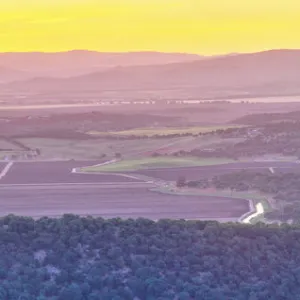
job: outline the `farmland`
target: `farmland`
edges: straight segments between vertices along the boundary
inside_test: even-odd
[[[184,188],[182,189],[177,189],[176,194],[190,196],[199,196],[203,197],[207,196],[224,197],[242,199],[249,199],[254,203],[252,204],[256,205],[261,202],[265,213],[272,210],[272,206],[270,204],[269,199],[273,196],[257,191],[234,191],[229,189],[227,190],[220,190],[208,188],[206,189],[189,188],[185,189]],[[172,192],[168,191],[163,191],[169,194],[175,194],[176,193]]]
[[[71,213],[83,215],[97,215],[109,218],[114,217],[132,218],[143,217],[154,219],[169,218],[204,219],[235,220],[244,213],[248,211],[248,202],[240,199],[232,199],[224,197],[210,197],[177,195],[177,196],[151,191],[156,187],[151,183],[143,182],[137,179],[109,174],[101,175],[75,174],[71,172],[72,168],[92,162],[81,161],[79,162],[47,162],[15,163],[10,169],[6,176],[0,180],[1,187],[0,196],[2,215],[13,213],[37,217],[45,215],[52,216],[57,216],[67,213]]]
[[[32,157],[21,156],[13,159],[12,165],[0,180],[1,192],[1,201],[9,200],[3,210],[3,214],[8,212],[35,216],[48,215],[57,216],[64,213],[91,214],[109,217],[118,216],[122,217],[173,218],[211,218],[219,220],[236,220],[249,210],[248,201],[239,198],[250,198],[255,200],[253,195],[230,196],[225,193],[208,193],[193,195],[186,191],[173,189],[179,177],[183,177],[187,180],[195,180],[232,172],[238,169],[268,170],[270,168],[289,171],[297,169],[299,165],[287,161],[258,163],[256,159],[265,159],[267,155],[230,157],[236,144],[242,144],[252,138],[251,129],[245,128],[242,121],[236,126],[233,117],[244,115],[261,107],[254,105],[224,105],[209,104],[201,106],[169,106],[170,110],[158,111],[156,107],[151,107],[151,114],[141,107],[135,107],[134,113],[129,110],[124,112],[118,107],[92,112],[78,112],[59,114],[58,112],[41,115],[36,111],[30,116],[14,116],[4,122],[5,128],[0,128],[10,139],[30,149],[39,149],[39,155]],[[228,148],[227,155],[208,156],[215,150]],[[111,160],[117,161],[112,164],[98,165]],[[284,109],[283,105],[274,107],[275,111]],[[223,134],[222,129],[230,129],[228,134]],[[2,144],[2,149],[7,149],[5,140]],[[202,149],[208,157],[201,157]],[[84,171],[77,174],[73,169]],[[239,108],[239,113],[235,114],[235,108]]]
[[[175,196],[152,192],[147,189],[136,187],[132,188],[128,187],[120,188],[105,188],[97,186],[69,186],[71,187],[61,189],[56,187],[41,187],[23,188],[25,187],[2,188],[0,194],[1,214],[6,215],[10,213],[36,217],[49,216],[57,216],[67,213],[71,213],[81,215],[88,215],[101,216],[107,218],[119,217],[126,218],[136,218],[143,217],[153,219],[169,218],[174,219],[209,219],[232,220],[237,218],[248,210],[248,202],[240,199],[229,199],[222,197],[205,197]],[[218,206],[218,210],[214,209]]]
[[[185,117],[191,115],[187,111],[182,115],[180,111],[175,111],[170,115],[166,114],[160,115],[145,113],[121,113],[117,110],[113,112],[105,112],[62,114],[48,114],[44,111],[41,117],[36,111],[30,116],[12,116],[1,130],[15,141],[24,145],[30,149],[39,149],[39,155],[30,161],[16,160],[0,180],[1,215],[12,213],[34,217],[49,216],[59,216],[65,213],[102,216],[108,218],[112,217],[133,218],[143,217],[153,219],[167,218],[202,219],[216,219],[222,221],[236,220],[250,209],[248,201],[241,199],[235,199],[219,196],[204,196],[174,195],[156,191],[158,176],[143,176],[134,172],[157,170],[161,168],[172,169],[183,167],[190,168],[232,162],[232,160],[219,158],[205,160],[193,157],[162,156],[188,147],[216,145],[232,141],[223,140],[216,136],[198,136],[199,133],[205,133],[223,128],[237,127],[231,124],[200,124]],[[121,161],[115,164],[89,168],[88,166],[97,165],[117,157],[117,154],[121,156]],[[71,172],[79,168],[91,172],[87,174]],[[126,138],[131,134],[135,138]],[[108,174],[97,174],[100,171]],[[141,140],[142,135],[148,137]],[[196,136],[183,136],[187,134]],[[86,134],[94,132],[98,134]]]
[[[194,134],[196,135],[200,133],[205,133],[215,131],[220,129],[233,128],[241,127],[241,125],[224,125],[220,126],[198,126],[182,128],[183,127],[177,128],[170,128],[166,127],[162,128],[138,128],[131,130],[102,132],[98,131],[90,131],[89,134],[99,136],[110,136],[108,135],[117,136],[130,136],[143,137],[143,136],[152,137],[156,136],[175,135]]]
[[[218,165],[205,166],[187,167],[161,168],[140,170],[133,172],[128,172],[128,174],[141,174],[152,177],[158,178],[163,180],[172,181],[176,181],[179,176],[184,176],[188,180],[195,180],[209,177],[220,174],[223,174],[245,169],[250,170],[268,170],[271,166],[275,171],[279,170],[282,172],[295,172],[300,171],[300,165],[293,162],[279,162],[271,161],[269,162],[240,162]]]
[[[154,137],[141,140],[139,139],[130,139],[122,140],[99,137],[91,139],[76,139],[42,138],[18,138],[17,140],[32,149],[40,149],[40,159],[49,160],[62,160],[73,159],[80,160],[84,159],[89,160],[96,160],[101,158],[104,156],[108,158],[114,157],[116,153],[120,153],[125,158],[133,159],[150,156],[154,153],[169,154],[177,151],[184,150],[189,151],[197,147],[203,147],[207,148],[212,147],[221,147],[241,141],[242,139],[233,138],[231,139],[222,139],[217,136],[186,136],[181,137],[169,137],[162,139],[156,138]]]
[[[83,159],[94,160],[101,158],[104,154],[106,158],[114,157],[115,153],[120,153],[126,157],[135,157],[144,153],[151,153],[159,149],[168,147],[176,149],[176,146],[186,142],[188,138],[168,138],[167,140],[151,139],[147,139],[142,142],[139,140],[114,140],[102,138],[83,140],[60,139],[38,138],[22,138],[17,139],[31,148],[39,148],[41,151],[40,159],[50,159],[59,160],[74,159],[78,160]]]
[[[111,172],[130,171],[148,169],[165,168],[184,167],[218,165],[232,162],[232,160],[226,159],[201,159],[193,157],[175,158],[177,157],[151,157],[147,158],[144,158],[132,160],[124,160],[111,164],[106,165],[94,166],[82,168],[83,172],[97,173],[98,172]]]
[[[91,164],[91,162],[81,161],[79,162],[24,162],[14,163],[10,170],[6,175],[0,182],[2,184],[59,184],[93,183],[126,182],[139,181],[137,180],[132,180],[132,179],[111,174],[103,176],[104,175],[82,174],[73,174],[71,170],[79,165]]]
[[[99,163],[101,161],[77,161],[53,162],[15,162],[4,177],[0,181],[1,215],[12,213],[38,217],[45,215],[52,216],[57,216],[67,213],[102,216],[107,218],[114,217],[133,218],[144,217],[153,219],[166,218],[205,219],[215,219],[221,221],[237,220],[240,216],[246,213],[249,209],[248,201],[241,199],[247,195],[238,194],[231,196],[225,193],[210,193],[194,194],[165,192],[154,183],[143,180],[138,176],[143,174],[152,178],[161,178],[170,182],[177,179],[178,175],[186,174],[189,180],[230,172],[236,169],[250,168],[267,170],[271,166],[283,170],[299,170],[299,165],[287,162],[275,163],[240,163],[209,166],[204,166],[180,168],[161,168],[141,170],[134,172],[125,172],[117,175],[112,173],[106,174],[80,174],[72,173],[72,169]],[[6,163],[0,163],[0,169],[5,167]]]

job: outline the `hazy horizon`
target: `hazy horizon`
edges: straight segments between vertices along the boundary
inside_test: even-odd
[[[145,0],[141,1],[133,0],[63,0],[59,1],[41,0],[12,0],[8,3],[0,3],[0,88],[3,95],[3,101],[8,101],[7,94],[29,93],[66,93],[69,98],[76,99],[72,93],[84,91],[85,96],[77,101],[88,101],[87,93],[99,93],[92,97],[104,99],[169,98],[191,99],[219,97],[270,96],[297,96],[300,90],[299,85],[300,43],[293,32],[300,30],[300,19],[296,16],[300,8],[300,3],[293,0],[261,1],[255,0],[250,3],[242,3],[236,0],[229,0],[225,3],[220,0],[206,2],[195,0]],[[30,98],[31,101],[41,101],[37,99]],[[48,101],[55,101],[49,96]]]
[[[300,45],[299,48],[276,48],[262,49],[257,51],[241,52],[226,52],[222,53],[222,52],[214,54],[209,54],[189,52],[168,51],[150,50],[116,51],[104,51],[92,49],[70,49],[54,51],[34,51],[36,50],[28,51],[0,51],[0,54],[35,54],[33,53],[40,54],[53,54],[78,52],[87,52],[103,54],[141,54],[141,53],[145,54],[149,53],[150,54],[174,54],[189,55],[193,55],[201,57],[214,57],[223,56],[236,55],[251,54],[267,52],[278,51],[296,51],[300,50]]]
[[[1,39],[0,52],[59,52],[71,49],[80,49],[84,48],[104,52],[125,52],[148,51],[190,53],[206,55],[212,55],[236,52],[242,53],[257,52],[269,49],[293,49],[300,48],[300,41],[294,37],[300,28],[300,20],[297,13],[300,9],[300,3],[294,0],[276,1],[267,0],[263,2],[255,0],[250,3],[242,3],[236,0],[230,0],[225,3],[219,0],[204,2],[195,0],[185,1],[181,0],[171,1],[145,0],[141,2],[134,0],[97,0],[57,1],[11,0],[0,4],[0,14],[1,24],[0,35]]]

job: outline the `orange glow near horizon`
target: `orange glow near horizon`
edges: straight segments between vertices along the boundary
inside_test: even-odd
[[[290,48],[300,48],[300,0],[254,0],[250,1],[232,0],[212,0],[208,1],[198,0],[8,0],[0,0],[0,52],[19,51],[39,51],[52,52],[76,49],[85,49],[109,52],[140,51],[187,52],[210,55],[214,54],[236,52],[253,52],[267,49]]]

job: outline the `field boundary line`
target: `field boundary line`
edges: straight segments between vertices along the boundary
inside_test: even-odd
[[[209,221],[213,222],[217,220],[219,222],[225,223],[230,222],[234,222],[234,218],[223,218],[217,219],[201,217],[197,217],[193,218],[186,218],[183,220],[188,221],[200,221],[198,220],[205,221]],[[111,220],[115,218],[115,216],[109,216],[99,213],[75,213],[75,212],[71,214],[77,215],[81,217],[86,217],[91,216],[89,217],[99,218],[97,217],[103,218],[107,220]],[[42,214],[27,214],[24,216],[27,216],[34,219],[34,220],[38,220],[46,216]],[[48,214],[46,215],[47,217],[52,218],[60,218],[65,214],[67,213],[63,212],[61,213],[54,213]],[[127,218],[133,219],[137,219],[141,217],[137,216],[128,216],[126,217],[122,217],[122,219],[129,219]],[[148,218],[154,222],[158,222],[159,220],[166,219],[162,217],[162,218],[159,219],[155,218]],[[6,214],[0,214],[0,219],[8,215]],[[172,216],[171,220],[178,220],[178,218],[173,218]],[[21,214],[15,214],[15,213],[12,215],[18,216]]]
[[[101,166],[112,164],[117,162],[120,160],[114,159],[112,160],[110,160],[103,163],[92,165],[87,166],[83,166],[75,168],[72,169],[71,173],[79,173],[84,174],[88,173],[90,174],[93,172],[81,172],[80,170],[84,168],[98,167]]]
[[[141,185],[148,184],[152,184],[152,182],[140,181],[136,181],[138,182],[91,182],[83,183],[85,182],[79,183],[53,183],[31,183],[25,184],[27,183],[23,183],[17,184],[19,183],[11,184],[0,184],[0,187],[24,187],[29,186],[27,187],[34,186],[70,186],[74,185],[83,186],[90,186],[94,185],[99,186],[120,185],[126,185],[128,186],[133,185],[137,185],[137,184]]]
[[[139,182],[149,183],[153,183],[155,184],[158,182],[165,182],[163,180],[148,176],[139,174],[135,174],[135,175],[121,173],[105,172],[87,172],[77,171],[75,172],[71,172],[73,173],[87,175],[95,175],[93,176],[101,175],[105,175],[118,176],[131,179],[140,180]]]
[[[146,180],[142,178],[141,179],[137,173],[137,176],[131,174],[127,174],[111,172],[101,172],[103,173],[95,172],[91,172],[81,171],[81,169],[85,168],[89,168],[87,167],[81,167],[79,168],[74,168],[72,169],[72,173],[80,174],[93,175],[105,175],[110,174],[110,175],[123,177],[137,180],[141,180],[141,182],[146,183],[154,183],[150,180]],[[90,166],[88,167],[95,167],[107,165],[115,163],[121,160],[114,159],[106,162]]]
[[[6,177],[6,175],[9,171],[11,167],[12,167],[14,162],[12,161],[10,161],[4,168],[0,174],[0,181],[5,175]]]

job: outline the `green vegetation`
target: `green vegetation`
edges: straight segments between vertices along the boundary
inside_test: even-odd
[[[169,127],[161,128],[139,128],[130,130],[118,131],[110,131],[106,132],[96,131],[90,131],[89,134],[94,135],[100,135],[131,136],[146,136],[150,137],[157,136],[174,135],[189,134],[195,134],[212,132],[218,130],[231,128],[244,127],[241,125],[223,125],[221,126],[204,126],[188,127],[184,128],[180,127],[181,128],[167,128]]]
[[[300,173],[283,173],[279,172],[271,173],[268,171],[262,172],[244,170],[242,171],[234,172],[221,175],[210,178],[186,182],[186,186],[192,187],[196,189],[206,189],[211,188],[219,190],[223,192],[230,190],[233,195],[239,193],[248,193],[254,191],[263,197],[252,197],[252,199],[261,202],[264,208],[266,218],[272,220],[277,220],[285,222],[291,220],[299,222],[300,218],[300,192],[299,188],[300,184]]]
[[[263,224],[251,225],[228,223],[223,224],[211,221],[161,220],[157,222],[145,219],[129,220],[116,219],[106,220],[99,218],[65,215],[61,218],[43,218],[36,220],[29,218],[10,216],[0,219],[0,299],[17,300],[21,299],[32,300],[130,300],[134,299],[147,300],[224,300],[228,299],[247,300],[295,300],[300,293],[300,249],[299,228],[285,224],[280,226]]]
[[[222,164],[232,162],[232,160],[228,159],[202,159],[191,157],[186,157],[182,158],[159,156],[161,157],[153,157],[137,159],[129,160],[125,160],[110,164],[106,165],[98,166],[93,166],[81,169],[85,172],[109,172],[132,171],[144,169],[159,168],[185,167],[199,166],[214,165]]]
[[[178,142],[178,138],[171,138],[167,140],[147,139],[142,142],[139,140],[112,140],[104,138],[85,140],[52,139],[48,138],[23,138],[18,140],[34,149],[38,147],[41,151],[41,158],[46,159],[52,158],[61,159],[100,159],[104,153],[107,158],[115,157],[115,153],[120,153],[124,156],[137,156],[141,153],[146,152],[153,151],[167,144]],[[185,141],[183,137],[181,141]]]
[[[216,157],[220,156],[223,157],[250,157],[270,155],[279,156],[295,157],[299,158],[300,156],[299,148],[300,144],[300,121],[295,121],[293,122],[286,122],[262,124],[258,126],[253,126],[250,128],[239,128],[222,130],[218,133],[220,138],[233,138],[235,137],[244,138],[244,141],[238,142],[232,145],[228,145],[227,147],[219,147],[208,153],[206,153],[201,149],[197,149],[181,154],[184,155],[192,155],[202,157],[207,157],[211,156]],[[264,123],[264,117],[263,115],[259,117]]]

